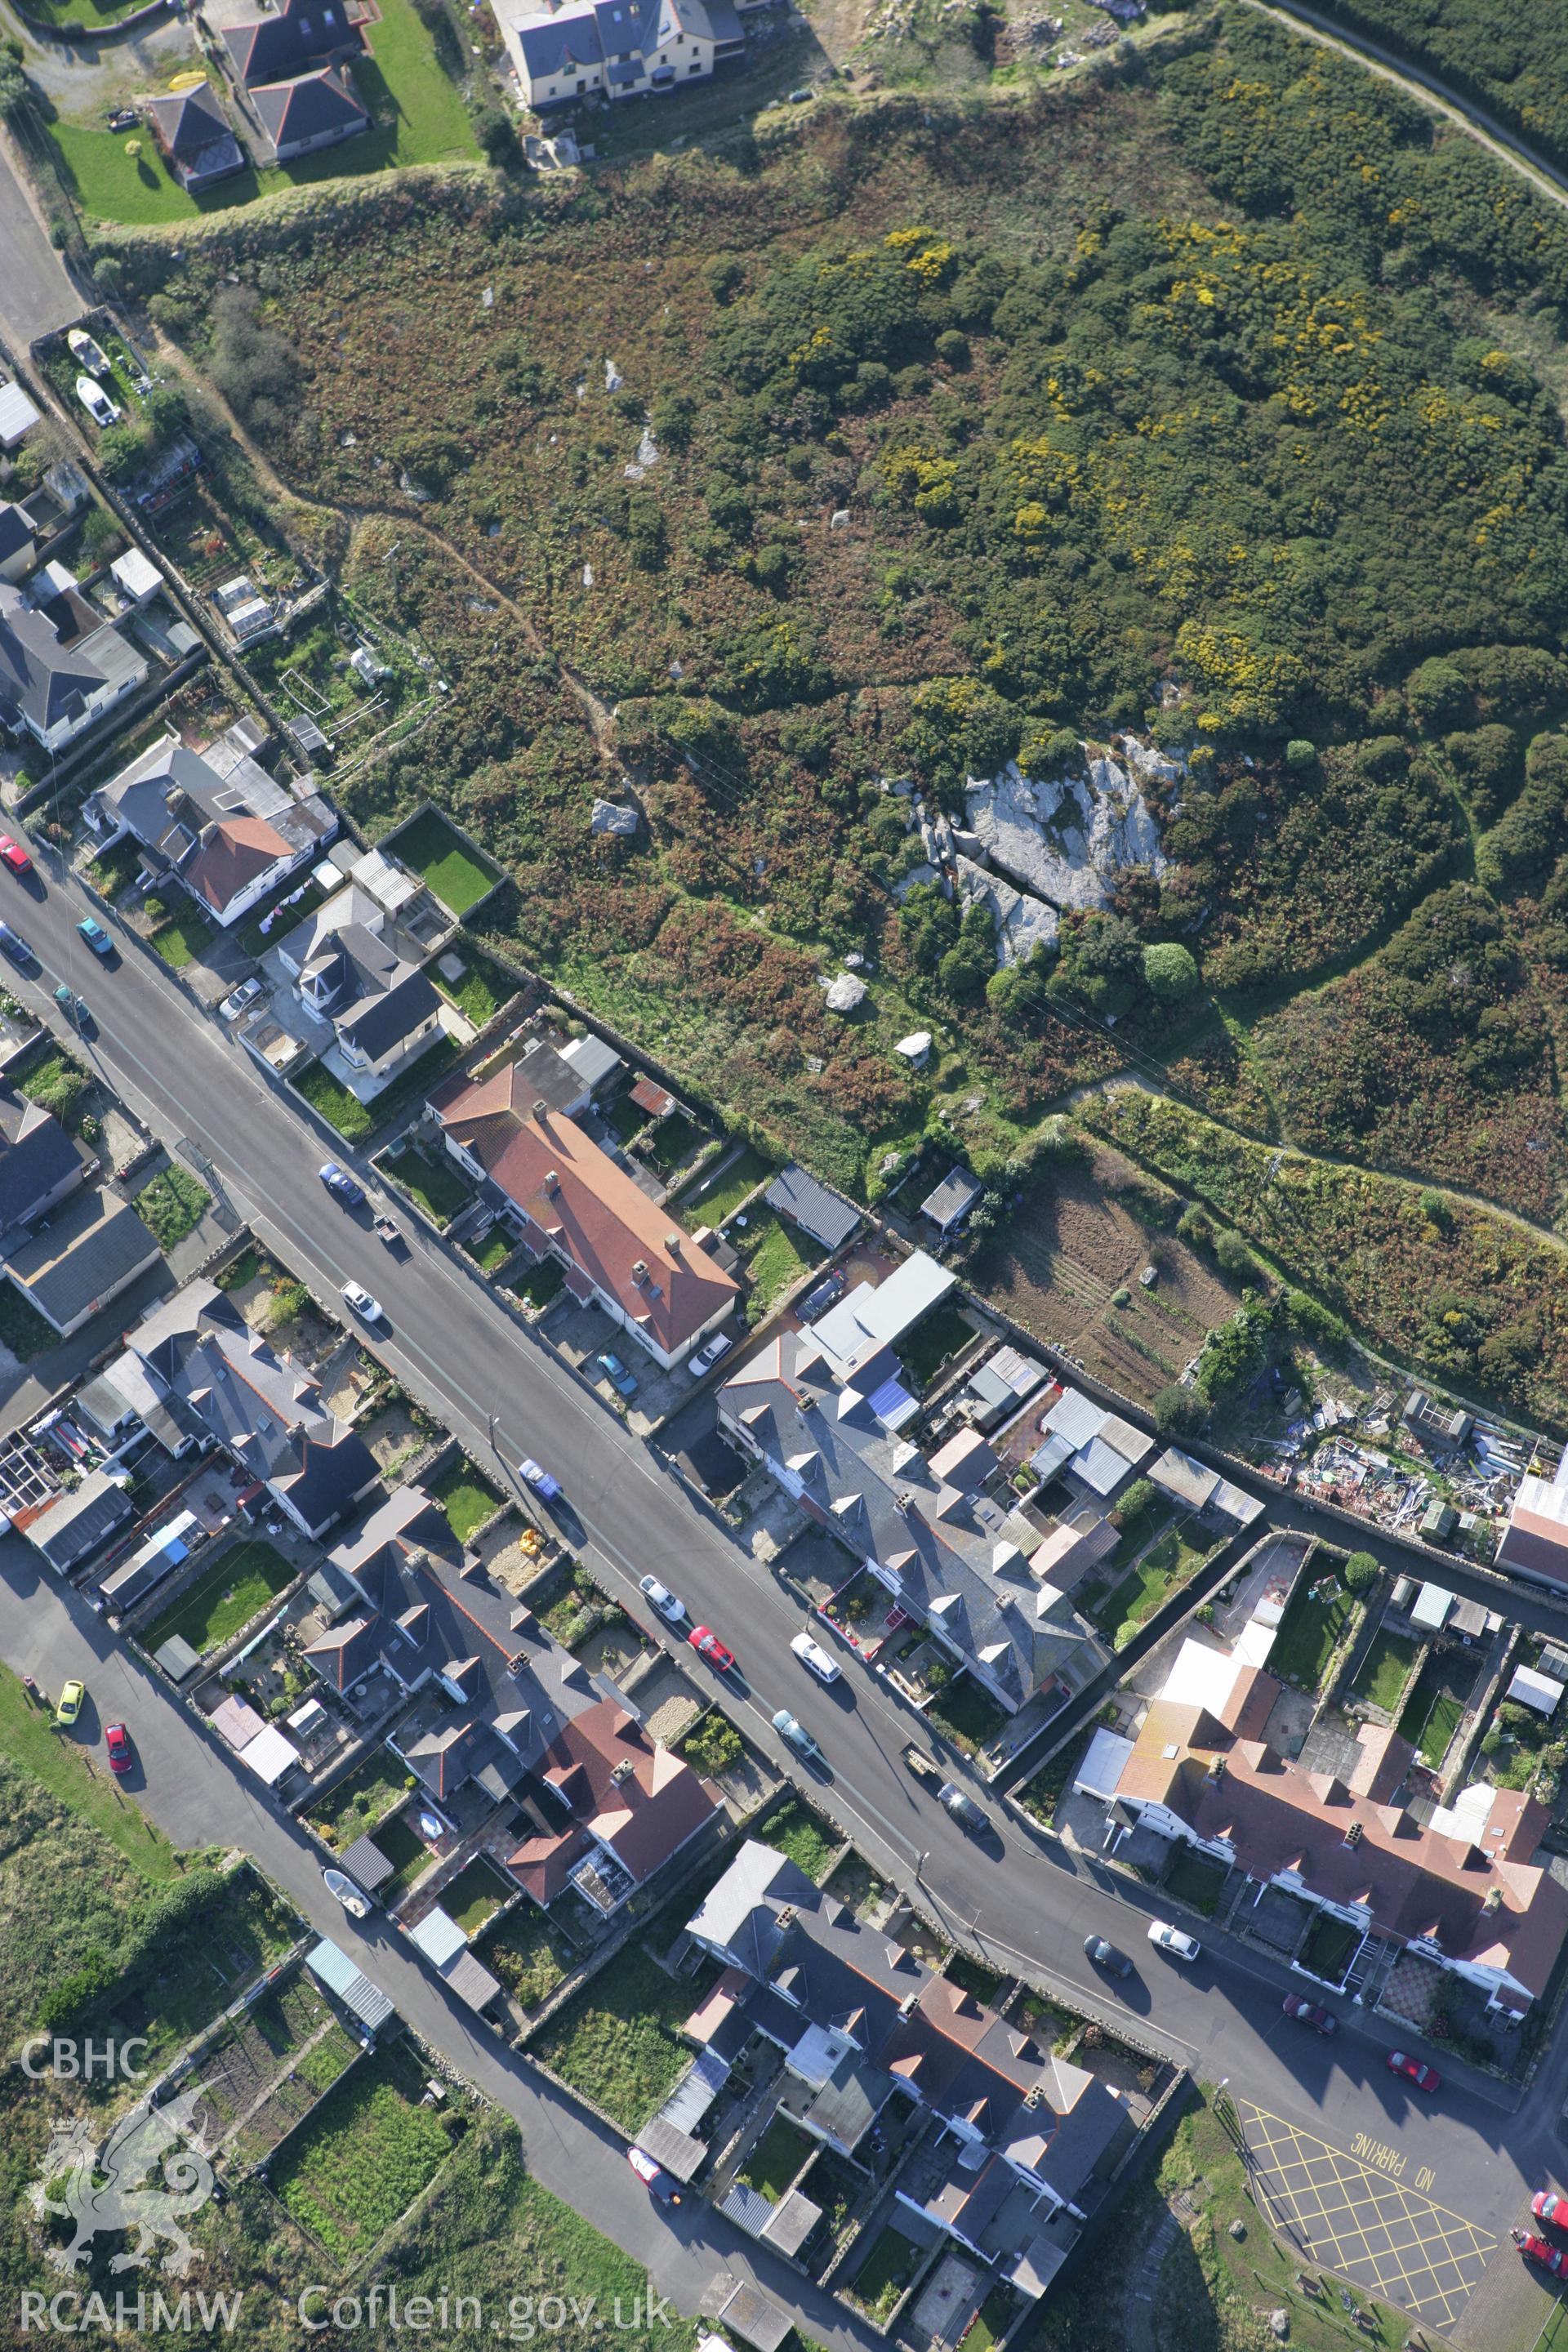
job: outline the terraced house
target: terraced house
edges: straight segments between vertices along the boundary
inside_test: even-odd
[[[1106,1651],[1058,1582],[1034,1566],[1039,1533],[981,1491],[947,1449],[931,1461],[900,1432],[913,1408],[898,1360],[877,1335],[846,1357],[833,1353],[834,1317],[818,1327],[783,1334],[734,1374],[719,1393],[719,1418],[727,1433],[884,1586],[894,1601],[1010,1713],[1041,1693],[1054,1692],[1064,1701],[1106,1662]]]
[[[524,104],[537,112],[599,96],[608,100],[673,89],[692,79],[710,77],[719,63],[743,56],[744,39],[733,0],[595,0],[547,13],[515,5],[515,0],[491,0]]]

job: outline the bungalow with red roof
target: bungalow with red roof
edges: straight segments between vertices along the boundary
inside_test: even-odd
[[[531,1090],[527,1061],[520,1059],[484,1081],[458,1080],[431,1097],[448,1152],[485,1190],[536,1262],[552,1256],[564,1268],[567,1291],[582,1303],[593,1299],[666,1370],[681,1361],[735,1307],[740,1286],[572,1118],[554,1111]]]

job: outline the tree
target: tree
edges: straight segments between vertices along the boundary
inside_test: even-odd
[[[1119,1500],[1110,1513],[1111,1519],[1118,1528],[1124,1528],[1133,1522],[1151,1507],[1155,1498],[1155,1490],[1150,1479],[1139,1478],[1134,1481]]]
[[[1342,1571],[1342,1580],[1352,1594],[1360,1594],[1369,1590],[1376,1579],[1379,1571],[1375,1557],[1364,1550],[1358,1550],[1349,1555]]]
[[[1163,1389],[1154,1399],[1153,1414],[1158,1433],[1165,1438],[1195,1436],[1204,1425],[1207,1412],[1206,1402],[1194,1391],[1173,1382]]]
[[[1142,974],[1145,985],[1159,1003],[1175,1003],[1194,992],[1199,985],[1199,970],[1190,951],[1179,943],[1165,941],[1148,944],[1142,950]]]
[[[1293,738],[1286,744],[1285,763],[1292,772],[1300,772],[1310,769],[1315,764],[1317,757],[1316,748],[1310,739]]]

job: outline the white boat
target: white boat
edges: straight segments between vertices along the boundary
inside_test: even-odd
[[[352,1917],[363,1919],[368,1916],[372,1907],[370,1897],[344,1873],[333,1867],[325,1867],[322,1874],[325,1885]]]
[[[80,329],[73,329],[68,333],[67,341],[68,348],[82,368],[94,376],[108,376],[110,373],[110,362],[100,346],[90,334]]]

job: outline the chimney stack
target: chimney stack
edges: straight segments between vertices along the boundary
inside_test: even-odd
[[[633,1282],[640,1287],[647,1283],[648,1276],[648,1268],[646,1261],[641,1259],[635,1262],[631,1270]]]
[[[547,1196],[552,1196],[558,1192],[560,1185],[559,1172],[552,1168],[547,1171],[543,1180],[543,1191]]]

